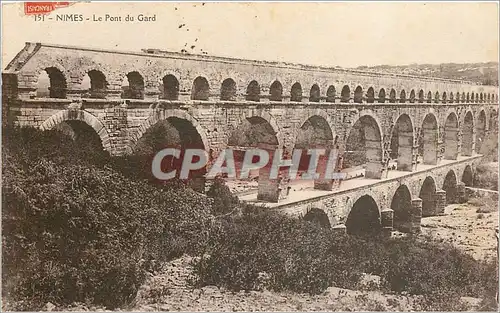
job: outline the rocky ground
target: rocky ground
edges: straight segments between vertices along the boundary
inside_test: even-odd
[[[495,230],[498,226],[499,214],[496,207],[487,207],[490,202],[482,201],[478,199],[474,199],[466,204],[458,204],[450,205],[446,207],[445,215],[422,218],[422,232],[426,233],[439,240],[450,242],[470,254],[477,259],[483,259],[486,257],[493,257],[497,252],[497,241],[495,235]],[[483,203],[487,205],[480,205]]]
[[[411,310],[413,298],[393,295],[385,295],[379,292],[356,291],[332,287],[328,288],[322,295],[312,296],[304,294],[281,293],[266,291],[255,291],[234,293],[220,289],[214,286],[207,286],[200,289],[192,289],[187,282],[191,269],[189,265],[190,258],[184,257],[164,265],[163,269],[156,275],[150,277],[147,282],[139,291],[133,311],[348,311],[352,310],[363,311],[383,310],[402,311]],[[360,289],[370,281],[376,281],[378,277],[372,277],[368,275],[360,285]]]

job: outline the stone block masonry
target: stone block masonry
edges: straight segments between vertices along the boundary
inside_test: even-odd
[[[50,44],[28,43],[2,72],[2,119],[4,123],[47,130],[65,122],[77,120],[89,125],[100,138],[103,148],[113,155],[133,154],[138,142],[149,129],[165,120],[178,131],[182,144],[202,147],[210,154],[210,163],[227,147],[246,149],[264,144],[272,150],[282,149],[285,160],[290,157],[294,150],[320,147],[339,150],[339,163],[335,165],[339,171],[353,163],[354,156],[365,162],[364,179],[381,182],[391,174],[391,156],[397,159],[397,170],[412,174],[432,166],[449,170],[462,165],[463,158],[469,156],[476,161],[485,135],[498,132],[498,87],[477,85],[462,81],[425,77],[367,72],[354,70],[184,54],[147,49],[140,52],[125,52],[63,46]],[[443,185],[444,171],[432,176],[434,183],[420,195],[415,186],[407,186],[412,190],[408,205],[411,209],[411,220],[407,226],[393,224],[394,229],[400,227],[418,231],[418,222],[422,215],[441,213],[447,200]],[[270,181],[261,170],[259,181],[259,198],[278,204],[288,201],[293,195],[286,176]],[[327,209],[332,226],[345,223],[351,209],[357,206],[354,197],[336,196],[322,202]],[[366,187],[359,190],[359,196],[373,194],[379,215],[384,212],[383,227],[389,229],[391,203],[386,203],[392,196],[387,190],[379,193],[388,199],[381,199],[369,191],[376,187]],[[346,181],[315,181],[316,190],[328,192],[339,190]],[[457,177],[457,202],[466,199],[465,185]],[[370,198],[363,198],[362,205],[370,207]],[[421,188],[424,181],[412,182]]]

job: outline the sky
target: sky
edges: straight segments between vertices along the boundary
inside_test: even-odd
[[[38,42],[138,52],[143,48],[154,48],[179,52],[184,49],[191,53],[205,52],[209,55],[331,66],[352,67],[364,65],[401,65],[415,63],[460,63],[498,61],[499,16],[497,2],[360,2],[268,3],[187,2],[179,3],[127,3],[88,2],[57,9],[48,16],[55,18],[55,14],[81,14],[91,20],[80,22],[44,21],[35,21],[34,16],[25,16],[22,3],[2,3],[2,69],[23,47],[25,42]],[[105,18],[106,14],[122,17],[122,21],[92,22],[94,16]],[[139,14],[155,17],[156,21],[136,21]],[[134,22],[123,21],[127,15],[134,16]]]

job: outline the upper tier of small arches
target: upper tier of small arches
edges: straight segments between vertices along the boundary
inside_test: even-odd
[[[159,99],[178,101],[181,94],[189,97],[193,100],[206,101],[216,99],[223,101],[233,101],[242,100],[258,102],[264,99],[271,101],[309,102],[372,103],[498,103],[498,94],[494,93],[464,91],[460,92],[437,90],[425,90],[416,88],[410,90],[372,86],[365,88],[359,85],[353,89],[348,85],[330,85],[322,90],[318,84],[303,86],[298,81],[292,84],[288,93],[284,93],[284,87],[279,80],[273,81],[270,85],[263,88],[257,80],[251,81],[246,87],[238,88],[237,83],[231,78],[223,79],[219,86],[211,86],[208,79],[202,75],[195,78],[189,91],[181,91],[178,77],[168,73],[158,83],[158,89],[154,91],[148,90],[149,94],[157,95]],[[55,67],[48,67],[38,78],[37,89],[35,97],[66,98],[68,89],[66,79],[62,72]],[[84,98],[96,98],[105,99],[109,93],[108,83],[104,74],[97,70],[90,70],[81,83],[80,95]],[[129,73],[124,77],[119,93],[123,99],[144,99],[146,90],[144,77],[137,70]],[[239,93],[238,90],[246,90]],[[112,90],[116,94],[117,90]]]

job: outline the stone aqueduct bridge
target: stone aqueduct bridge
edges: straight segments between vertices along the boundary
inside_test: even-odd
[[[358,184],[368,181],[375,185],[355,189],[353,196],[328,197],[337,204],[325,205],[325,198],[317,199],[333,224],[343,223],[360,205],[366,213],[375,204],[374,216],[385,225],[392,215],[388,199],[403,198],[413,209],[413,219],[418,220],[422,204],[424,215],[438,213],[449,188],[448,201],[456,201],[464,191],[462,176],[470,184],[469,177],[480,157],[478,153],[486,133],[497,131],[498,109],[498,87],[482,86],[461,81],[393,74],[384,74],[352,70],[185,54],[146,49],[141,52],[122,52],[34,43],[27,43],[2,73],[4,121],[22,126],[32,126],[47,130],[61,123],[75,120],[88,124],[99,135],[104,149],[115,155],[132,153],[139,139],[157,122],[166,120],[178,130],[183,143],[203,146],[214,159],[227,146],[263,145],[271,149],[282,148],[286,159],[295,148],[322,147],[348,150],[352,131],[362,131],[367,169]],[[289,190],[285,175],[277,180],[268,180],[265,168],[259,176],[259,199],[274,202],[287,200]],[[391,149],[397,156],[397,172],[405,174],[404,178],[387,179]],[[319,180],[314,183],[317,189],[340,191],[338,182]],[[44,93],[40,85],[40,75],[48,75],[49,88]],[[402,213],[394,212],[394,223],[409,225]],[[304,213],[312,210],[310,204]]]

